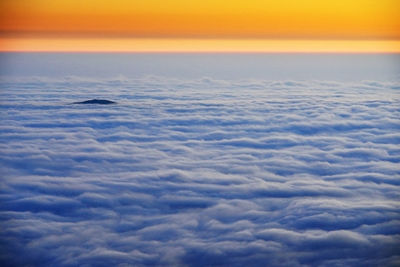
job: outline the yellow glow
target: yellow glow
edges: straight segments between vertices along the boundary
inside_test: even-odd
[[[310,46],[320,51],[322,44],[327,45],[326,51],[336,47],[341,50],[356,50],[353,45],[360,45],[360,52],[386,46],[374,45],[374,41],[400,40],[400,0],[277,0],[273,1],[257,0],[112,0],[0,0],[0,35],[3,43],[28,44],[36,45],[30,48],[25,45],[26,49],[40,49],[36,46],[41,44],[48,49],[53,49],[45,41],[64,49],[81,50],[85,43],[97,50],[104,46],[105,39],[116,39],[109,41],[113,48],[120,47],[125,50],[136,40],[134,44],[142,43],[144,39],[153,39],[160,43],[154,45],[163,50],[168,47],[174,51],[181,48],[189,50],[195,47],[202,51],[211,49],[211,44],[215,44],[214,50],[222,50],[221,41],[214,42],[215,39],[244,39],[240,43],[229,41],[230,45],[237,44],[232,50],[250,49],[265,50],[265,39],[284,40],[303,40],[304,42],[288,42],[281,46],[283,50],[295,50],[294,45],[299,45],[298,51],[308,50]],[[350,48],[333,45],[330,40],[352,40]],[[169,45],[175,38],[186,39],[199,39],[199,42],[187,41],[176,41],[177,47]],[[268,41],[267,50],[278,50],[272,45],[277,41]],[[148,50],[152,50],[153,45],[147,42]],[[355,40],[369,41],[363,45]],[[316,40],[315,46],[310,44],[311,40]],[[100,41],[98,45],[93,44],[94,40]],[[208,47],[197,47],[202,44]],[[81,41],[89,38],[93,40]],[[139,51],[145,50],[142,46]]]
[[[280,52],[313,53],[400,53],[400,41],[390,41],[374,40],[370,41],[344,40],[271,40],[253,39],[249,40],[237,39],[233,40],[229,39],[154,39],[142,38],[138,39],[98,38],[81,39],[73,38],[57,39],[49,38],[51,39],[41,38],[37,39],[21,38],[9,38],[0,41],[0,50],[5,51],[13,51],[18,52],[22,51],[43,52],[264,52],[275,53]]]
[[[90,33],[98,37],[110,35],[128,35],[132,37],[148,36],[157,37],[212,37],[251,38],[255,37],[270,38],[323,38],[327,39],[338,38],[348,38],[352,39],[367,38],[400,38],[400,5],[398,0],[282,0],[276,1],[254,0],[193,0],[189,1],[177,0],[84,0],[2,0],[1,31],[8,34],[17,34],[30,33],[46,35],[68,34],[81,36]]]

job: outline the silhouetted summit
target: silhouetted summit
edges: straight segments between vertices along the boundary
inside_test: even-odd
[[[116,104],[116,102],[108,100],[100,99],[93,99],[89,100],[80,102],[75,102],[72,104]]]

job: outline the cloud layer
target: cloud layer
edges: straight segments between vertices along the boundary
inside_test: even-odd
[[[368,81],[357,83],[244,80],[236,82],[210,79],[182,80],[153,77],[138,79],[115,79],[93,80],[73,77],[58,80],[41,78],[3,79],[1,83],[0,158],[1,185],[0,196],[0,260],[3,266],[134,266],[149,265],[196,266],[394,266],[399,264],[400,226],[399,200],[400,172],[400,136],[399,83]],[[109,99],[120,104],[110,106],[87,106],[69,104],[93,98]]]

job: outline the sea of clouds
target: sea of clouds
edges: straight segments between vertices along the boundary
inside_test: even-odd
[[[92,79],[75,77],[2,79],[0,94],[0,260],[1,266],[331,266],[399,266],[400,259],[400,84],[396,82],[365,81],[361,82],[299,81],[175,79],[151,76],[143,78]],[[95,98],[117,101],[117,105],[78,105],[70,103]]]

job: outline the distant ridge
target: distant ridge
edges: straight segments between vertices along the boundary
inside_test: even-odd
[[[110,104],[117,104],[116,102],[108,100],[100,99],[90,99],[92,100],[88,100],[80,102],[75,102],[72,104],[101,104],[105,105]]]

